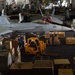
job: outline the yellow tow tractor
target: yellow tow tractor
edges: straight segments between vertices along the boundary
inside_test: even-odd
[[[46,48],[46,43],[43,42],[45,41],[41,41],[36,37],[32,37],[27,39],[27,44],[25,46],[26,49],[25,50],[26,53],[28,54],[32,54],[38,56],[39,56],[45,52]]]

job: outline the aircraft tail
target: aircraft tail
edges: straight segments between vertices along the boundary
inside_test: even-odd
[[[0,24],[10,24],[10,21],[9,23],[8,18],[5,14],[4,16],[4,8],[2,11],[2,15],[0,17]]]
[[[51,15],[52,16],[56,15],[55,14],[55,9],[54,7]]]
[[[62,5],[61,3],[62,7],[65,6],[66,0],[63,0]]]
[[[21,13],[19,13],[19,22],[17,23],[21,23],[23,20],[23,15],[22,17]]]
[[[40,7],[39,8],[40,12],[42,16],[43,18],[44,16],[44,15]]]
[[[2,9],[1,16],[4,16],[4,9]]]
[[[56,15],[55,14],[55,9],[54,7],[51,15],[52,16]],[[40,12],[42,16],[43,18],[44,16],[44,15],[40,7],[39,8]]]

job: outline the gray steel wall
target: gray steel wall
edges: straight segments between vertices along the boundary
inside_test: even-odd
[[[72,8],[75,9],[75,0],[73,0],[72,5],[73,5]]]

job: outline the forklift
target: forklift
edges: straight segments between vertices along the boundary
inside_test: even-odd
[[[36,37],[32,37],[27,39],[27,44],[25,46],[25,52],[28,54],[32,54],[38,56],[42,55],[45,51],[46,49],[46,43],[43,42],[45,41],[41,41]]]

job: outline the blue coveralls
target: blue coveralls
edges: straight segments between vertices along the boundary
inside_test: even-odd
[[[19,46],[21,54],[21,61],[22,63],[24,58],[25,52],[24,41],[21,39],[19,39]]]

